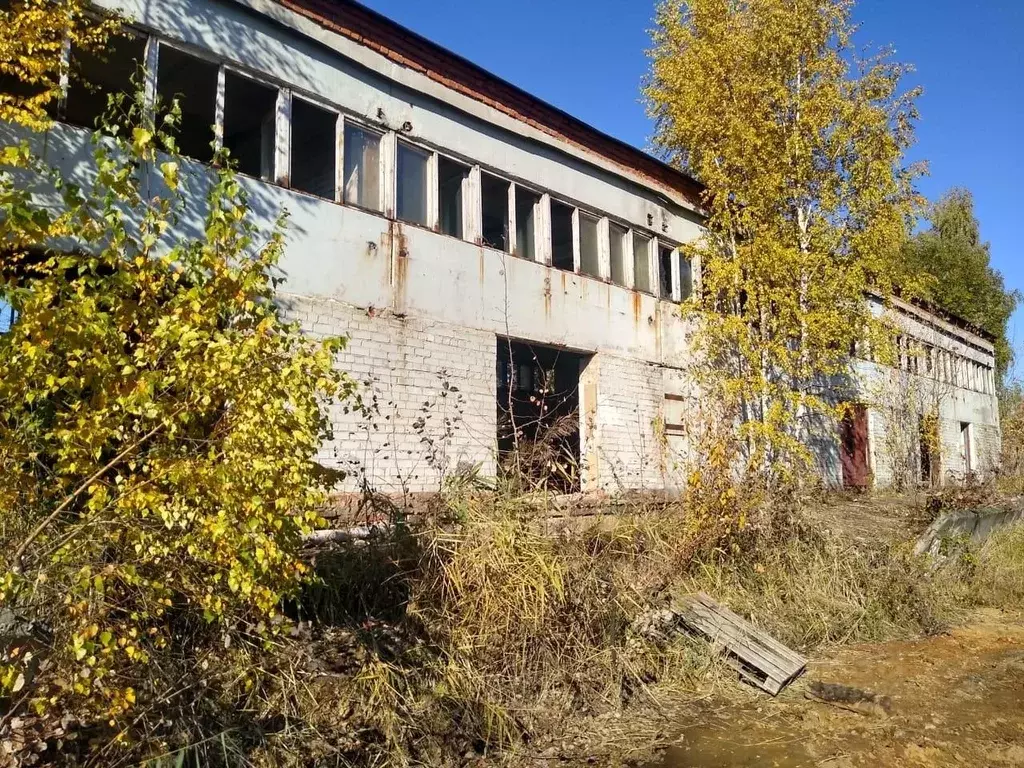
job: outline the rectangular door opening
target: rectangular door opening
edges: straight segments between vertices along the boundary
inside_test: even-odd
[[[556,348],[530,344],[499,338],[497,342],[497,435],[500,469],[507,476],[520,480],[532,488],[552,490],[559,493],[579,492],[580,486],[581,444],[580,435],[580,374],[590,357]]]

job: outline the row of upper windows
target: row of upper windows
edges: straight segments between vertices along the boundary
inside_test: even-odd
[[[967,357],[926,343],[921,343],[901,335],[897,337],[898,364],[902,370],[918,375],[926,376],[953,386],[989,394],[995,392],[995,382],[993,369]]]
[[[896,335],[895,342],[898,368],[909,373],[925,377],[960,388],[972,390],[987,394],[993,394],[996,390],[996,382],[994,369],[963,355],[922,342],[903,335]],[[857,343],[852,350],[855,356],[875,362],[875,356],[870,345],[866,343]]]
[[[595,211],[589,211],[399,136],[362,123],[314,101],[155,39],[135,36],[115,39],[102,59],[71,49],[70,65],[84,83],[72,83],[58,107],[59,120],[93,128],[106,110],[108,93],[133,93],[132,79],[145,63],[156,76],[148,87],[165,110],[176,99],[181,115],[175,138],[179,152],[202,162],[211,162],[216,146],[226,148],[242,173],[320,197],[378,213],[557,268],[678,301],[689,298],[693,285],[692,268],[676,247],[652,233],[617,222]]]

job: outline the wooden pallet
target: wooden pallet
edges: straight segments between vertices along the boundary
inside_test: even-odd
[[[805,670],[807,660],[733,612],[702,593],[689,598],[678,612],[683,622],[707,638],[715,646],[719,648],[725,659],[747,681],[775,696]]]

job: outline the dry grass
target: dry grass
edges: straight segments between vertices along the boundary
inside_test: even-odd
[[[260,671],[240,691],[230,744],[238,742],[229,765],[288,766],[455,766],[478,754],[488,765],[517,764],[538,755],[574,755],[581,746],[600,754],[603,737],[611,753],[656,740],[661,706],[695,699],[697,688],[736,684],[703,642],[681,635],[664,642],[640,637],[633,629],[635,619],[692,591],[704,590],[803,652],[857,640],[878,640],[934,632],[977,603],[1024,606],[1024,526],[1002,532],[979,551],[964,547],[938,571],[910,553],[910,544],[852,542],[803,523],[792,511],[741,510],[747,524],[735,525],[736,508],[709,515],[707,506],[636,507],[632,513],[558,531],[518,495],[459,493],[448,496],[414,532],[402,531],[394,538],[320,553],[316,564],[323,581],[308,590],[296,615],[309,622],[293,640],[252,662]],[[637,731],[609,726],[613,723],[650,725]]]

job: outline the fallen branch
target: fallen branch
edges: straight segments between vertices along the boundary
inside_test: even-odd
[[[394,525],[389,523],[375,523],[370,525],[358,526],[342,529],[330,529],[316,530],[303,536],[303,546],[316,546],[331,543],[346,543],[356,541],[364,541],[374,537],[386,535],[394,530]]]

